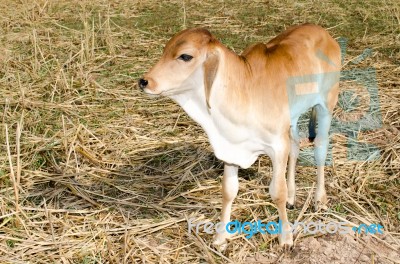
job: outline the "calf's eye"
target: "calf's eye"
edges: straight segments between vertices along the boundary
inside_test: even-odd
[[[182,54],[177,58],[180,60],[184,60],[182,61],[188,62],[193,59],[193,56],[186,54]]]

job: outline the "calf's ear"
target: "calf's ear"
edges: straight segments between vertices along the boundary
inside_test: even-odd
[[[208,52],[206,60],[203,65],[204,69],[204,80],[205,94],[207,106],[210,110],[210,101],[211,91],[214,81],[215,78],[217,74],[219,63],[219,57],[217,53],[215,52]]]

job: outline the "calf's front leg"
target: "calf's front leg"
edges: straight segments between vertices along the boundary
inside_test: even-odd
[[[226,224],[230,222],[230,218],[232,206],[233,201],[237,195],[239,187],[238,178],[238,166],[234,165],[226,164],[225,162],[224,168],[224,172],[222,186],[222,209],[220,221],[222,222],[224,227],[223,232],[217,233],[216,237],[213,243],[216,246],[220,246],[227,243],[226,239],[231,235],[225,230]]]

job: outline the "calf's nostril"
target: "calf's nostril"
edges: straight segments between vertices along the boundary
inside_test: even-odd
[[[138,83],[140,88],[142,89],[146,88],[147,84],[148,86],[148,81],[144,79],[140,79]]]

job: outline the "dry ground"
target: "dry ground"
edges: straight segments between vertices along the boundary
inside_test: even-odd
[[[12,1],[2,0],[0,4],[0,112],[1,116],[0,151],[0,263],[271,263],[399,263],[400,229],[400,112],[400,5],[397,0],[371,1],[340,0],[295,2],[289,1],[62,1],[29,0]],[[344,71],[375,69],[371,83],[376,79],[378,91],[372,116],[382,121],[363,130],[351,125],[347,134],[340,129],[332,134],[332,164],[327,170],[328,210],[314,213],[309,204],[315,181],[315,169],[311,166],[299,166],[297,170],[298,204],[289,214],[291,221],[345,221],[350,225],[378,223],[384,226],[384,235],[333,236],[297,236],[294,251],[284,253],[277,249],[277,237],[259,234],[248,240],[238,235],[222,254],[209,246],[213,236],[204,233],[188,234],[186,218],[193,217],[217,222],[221,204],[220,188],[222,165],[213,155],[204,132],[180,108],[168,99],[146,97],[138,91],[135,82],[158,58],[166,41],[176,32],[187,27],[200,26],[207,27],[232,49],[239,52],[252,42],[268,40],[288,26],[305,22],[317,23],[328,29],[335,38],[344,37],[348,39]],[[234,205],[233,218],[243,222],[257,219],[275,221],[278,214],[267,193],[272,166],[268,158],[262,156],[252,168],[240,171],[240,191]],[[341,103],[336,109],[335,118],[339,120],[357,120],[371,109],[372,93],[350,78],[342,81]],[[376,146],[370,152],[362,150],[353,140]],[[349,159],[357,154],[363,155],[364,162]],[[346,153],[350,148],[353,152],[351,157]]]

